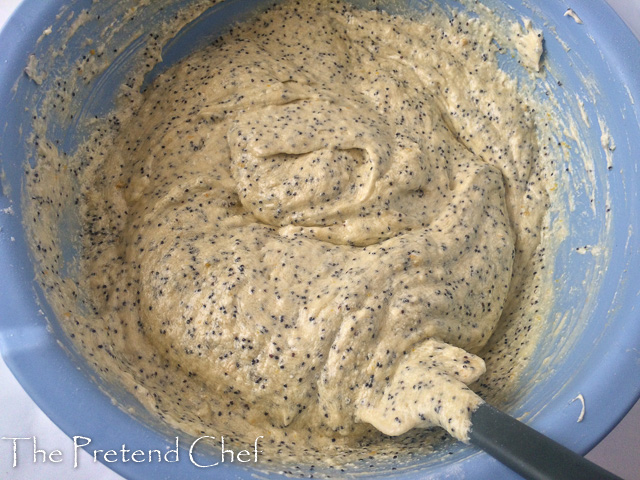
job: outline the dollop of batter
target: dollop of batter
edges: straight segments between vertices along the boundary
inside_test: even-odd
[[[145,93],[143,102],[131,116],[114,117],[117,133],[90,165],[82,197],[86,212],[84,272],[91,286],[93,313],[109,319],[111,351],[121,337],[128,347],[115,353],[137,367],[143,384],[155,375],[146,365],[164,364],[167,370],[181,371],[198,389],[166,380],[163,393],[177,402],[203,403],[198,416],[205,424],[224,414],[206,406],[208,399],[223,399],[238,418],[256,427],[357,435],[367,423],[392,436],[416,427],[440,426],[465,441],[471,412],[482,400],[468,388],[486,369],[478,354],[493,333],[506,307],[515,312],[522,301],[522,283],[538,245],[541,221],[547,207],[532,109],[518,93],[516,84],[498,68],[491,30],[478,20],[456,17],[441,25],[435,20],[416,21],[353,8],[338,2],[286,2],[244,24],[161,75]]]

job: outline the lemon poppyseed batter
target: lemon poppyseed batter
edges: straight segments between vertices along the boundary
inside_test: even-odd
[[[505,388],[514,375],[512,359],[531,342],[526,338],[536,311],[543,219],[548,207],[544,171],[550,153],[539,144],[535,110],[519,92],[516,83],[498,67],[492,28],[479,19],[431,13],[418,21],[355,8],[339,2],[287,2],[273,7],[161,74],[134,105],[115,110],[82,151],[80,205],[84,214],[80,268],[84,312],[74,314],[69,330],[83,351],[123,372],[132,391],[163,418],[191,432],[214,431],[240,438],[265,435],[267,450],[278,456],[293,446],[309,451],[376,444],[381,432],[395,437],[417,427],[442,427],[459,440],[467,439],[470,412],[479,404],[480,396]],[[521,32],[520,44],[529,45],[523,66],[538,71],[543,40],[536,31]],[[513,347],[507,356],[502,344]]]

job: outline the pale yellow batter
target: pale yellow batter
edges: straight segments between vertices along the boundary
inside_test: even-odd
[[[190,57],[159,77],[133,111],[116,111],[109,119],[113,133],[89,148],[92,160],[84,170],[80,201],[84,214],[82,278],[89,284],[85,305],[91,310],[71,327],[79,343],[118,365],[139,397],[169,421],[191,432],[217,431],[245,439],[259,433],[272,441],[265,449],[278,456],[286,447],[320,449],[342,437],[341,445],[374,444],[375,429],[397,436],[415,427],[441,426],[458,439],[466,439],[470,413],[481,399],[467,387],[486,372],[481,353],[499,323],[532,316],[530,276],[539,256],[540,231],[548,203],[543,180],[544,156],[538,147],[534,112],[512,80],[498,68],[491,29],[480,21],[462,17],[444,19],[438,13],[417,22],[325,1],[281,4]],[[526,65],[539,70],[541,38],[529,31]],[[501,386],[504,365],[500,364],[489,379]]]

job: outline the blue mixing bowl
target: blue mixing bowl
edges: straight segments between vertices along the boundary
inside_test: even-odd
[[[504,406],[505,410],[577,452],[586,453],[615,426],[640,396],[640,103],[640,43],[604,1],[580,3],[581,25],[563,15],[569,6],[563,0],[549,0],[533,6],[518,0],[509,0],[495,6],[516,19],[521,15],[530,18],[545,34],[545,62],[551,87],[565,114],[577,118],[584,149],[568,149],[565,163],[556,167],[568,213],[563,220],[567,238],[559,245],[555,268],[555,300],[543,341],[522,379],[523,388]],[[71,65],[86,53],[86,38],[98,38],[104,27],[113,21],[106,6],[100,18],[90,18],[66,44],[64,55],[55,59],[43,57],[49,49],[63,41],[60,31],[72,11],[76,19],[84,9],[95,7],[91,0],[25,0],[0,34],[0,154],[2,185],[0,224],[0,348],[7,365],[40,408],[67,434],[91,437],[91,448],[107,450],[125,443],[142,450],[174,448],[177,433],[147,412],[134,398],[116,386],[104,383],[78,354],[58,324],[34,276],[34,268],[23,225],[24,165],[34,161],[30,140],[32,113],[38,106],[48,79],[40,86],[23,73],[32,53],[43,64],[61,62]],[[398,470],[372,469],[366,477],[417,479],[436,477],[483,478],[510,478],[516,476],[487,455],[462,444],[450,444],[423,458],[406,458]],[[182,30],[163,50],[163,62],[150,74],[150,78],[252,11],[271,2],[228,0],[213,7]],[[82,116],[101,115],[108,112],[136,51],[144,47],[148,37],[142,34],[119,53],[110,67],[89,84],[80,86],[76,101],[83,102]],[[182,451],[183,461],[172,463],[115,463],[107,465],[127,478],[252,478],[256,469],[229,463],[208,469],[197,468]],[[48,136],[60,139],[61,148],[72,153],[83,137],[76,120],[62,119],[48,119]],[[147,33],[162,17],[146,22],[141,14],[135,24],[123,28],[113,41],[118,42],[139,29]],[[71,261],[75,252],[71,243],[75,227],[67,218],[60,238],[66,260]],[[579,422],[580,405],[572,400],[581,394],[586,401],[586,416]],[[409,7],[420,7],[422,0],[406,0]],[[265,478],[279,478],[274,470],[259,475]],[[201,452],[199,464],[213,463]],[[580,121],[581,111],[591,120],[590,125]],[[590,153],[590,162],[579,156],[578,151]],[[347,474],[359,472],[356,466],[347,468]],[[172,16],[171,7],[160,14]]]

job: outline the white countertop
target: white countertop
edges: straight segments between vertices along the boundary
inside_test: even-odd
[[[18,441],[18,467],[12,468],[13,449],[12,440],[2,440],[2,437],[36,437],[38,448],[50,452],[54,450],[72,451],[72,442],[35,404],[25,392],[0,357],[0,478],[5,479],[28,480],[53,479],[78,480],[82,479],[121,480],[122,478],[100,463],[94,463],[92,457],[84,451],[78,459],[78,468],[73,469],[73,457],[64,455],[61,463],[44,462],[32,463],[33,444],[26,441]],[[618,426],[598,445],[587,455],[589,459],[627,480],[640,480],[640,402],[638,402]],[[608,0],[630,26],[636,35],[640,38],[640,0]],[[0,28],[21,1],[19,0],[0,0]]]

